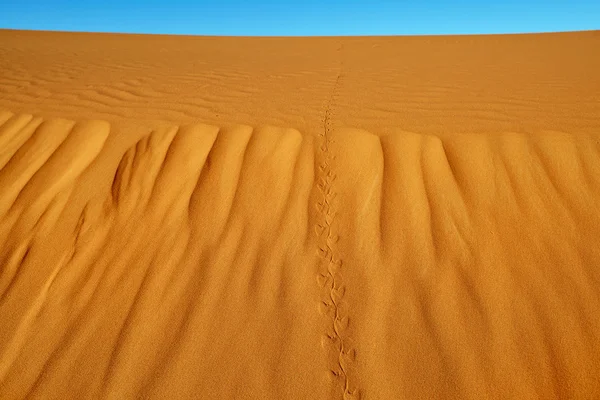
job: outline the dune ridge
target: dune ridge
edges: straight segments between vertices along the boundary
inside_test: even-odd
[[[164,398],[168,397],[247,398],[594,398],[600,391],[599,313],[600,307],[597,238],[600,231],[600,136],[549,132],[532,135],[502,132],[494,135],[458,134],[450,138],[412,133],[379,135],[355,128],[336,128],[326,117],[322,134],[316,138],[293,129],[240,126],[228,128],[199,124],[158,128],[142,135],[132,144],[127,132],[114,131],[107,122],[54,119],[0,112],[2,226],[0,321],[0,398]]]

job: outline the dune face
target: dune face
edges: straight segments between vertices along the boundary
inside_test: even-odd
[[[597,399],[600,395],[600,60],[599,32],[496,36],[367,38],[222,38],[0,31],[0,398],[92,399]]]

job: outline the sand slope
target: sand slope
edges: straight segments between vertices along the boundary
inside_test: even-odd
[[[14,31],[0,29],[0,108],[18,112],[73,119],[89,118],[123,122],[133,119],[150,123],[145,127],[152,129],[167,120],[176,124],[207,123],[222,127],[237,124],[293,127],[303,133],[315,135],[322,129],[324,112],[336,82],[335,119],[339,126],[355,127],[379,134],[393,133],[395,129],[432,134],[519,132],[531,134],[539,130],[556,130],[571,133],[597,133],[600,104],[599,92],[600,82],[600,31],[548,34],[478,36],[296,38],[245,38],[100,34]]]
[[[598,57],[590,52],[600,41],[596,32],[495,37],[274,39],[159,37],[0,31],[0,338],[0,398],[413,399],[535,399],[600,397],[600,124]],[[421,56],[399,60],[411,48]]]

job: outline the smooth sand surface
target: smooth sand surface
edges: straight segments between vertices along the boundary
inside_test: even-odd
[[[0,398],[5,399],[551,399],[600,399],[600,32],[489,36],[321,38],[233,38],[0,31]]]

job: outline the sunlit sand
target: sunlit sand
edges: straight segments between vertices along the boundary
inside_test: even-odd
[[[134,399],[600,399],[600,36],[598,32],[479,36],[320,38],[235,38],[0,31],[0,399]]]

